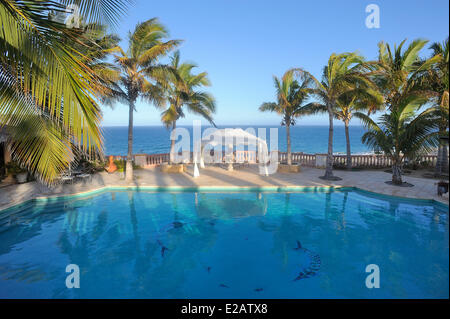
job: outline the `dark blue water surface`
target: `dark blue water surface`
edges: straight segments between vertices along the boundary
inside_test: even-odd
[[[82,198],[43,203],[30,203],[11,210],[0,212],[0,298],[449,298],[449,236],[448,207],[431,202],[386,197],[351,189],[331,192],[200,192],[108,191]],[[77,264],[80,269],[80,288],[68,289],[65,285],[67,264]],[[365,284],[368,264],[377,264],[380,271],[380,288],[368,289]]]
[[[133,153],[147,153],[151,154],[160,153],[168,153],[170,149],[170,131],[164,127],[160,126],[139,126],[134,128]],[[328,126],[295,126],[291,128],[291,136],[292,150],[297,152],[314,153],[326,153],[328,142]],[[128,127],[103,127],[105,142],[106,154],[111,155],[127,155],[127,141]],[[352,153],[363,153],[371,151],[366,146],[361,143],[361,137],[365,131],[363,126],[350,126],[350,133],[351,149]],[[343,126],[335,126],[333,144],[335,153],[342,153],[346,152],[345,130]],[[281,151],[286,151],[286,134],[285,127],[269,126],[261,126],[266,128],[268,142],[270,135],[270,128],[278,128],[278,149]],[[256,135],[258,131],[258,126],[239,126],[244,130],[251,127],[255,129]],[[233,126],[224,126],[218,128],[230,128]],[[193,127],[185,127],[191,132]],[[192,133],[191,135],[191,147],[192,145]]]

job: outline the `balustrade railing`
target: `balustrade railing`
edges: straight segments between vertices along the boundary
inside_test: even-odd
[[[351,155],[352,167],[357,168],[383,168],[392,166],[392,161],[388,156],[375,154],[368,154],[364,155]],[[135,164],[144,168],[157,166],[169,162],[170,157],[170,153],[164,153],[162,154],[135,154],[133,157]],[[297,163],[303,166],[312,167],[316,167],[316,154],[308,154],[300,152],[294,152],[292,155],[292,162]],[[258,163],[258,155],[256,151],[235,151],[233,162],[239,162]],[[436,165],[437,159],[437,155],[422,155],[415,160],[420,164],[426,163],[427,165],[432,166]],[[347,155],[334,155],[334,166],[346,166],[347,162]],[[181,153],[180,151],[177,156],[182,159],[182,163],[193,163],[193,152]],[[278,152],[278,159],[280,163],[287,163],[287,152]],[[113,156],[114,160],[126,160],[127,156],[122,156]],[[220,162],[220,158],[214,158],[221,154],[219,152],[218,154],[212,155],[216,162]],[[222,161],[224,161],[224,154],[222,154]]]

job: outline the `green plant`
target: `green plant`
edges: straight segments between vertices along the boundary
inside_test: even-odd
[[[162,104],[164,100],[163,93],[161,88],[165,86],[167,77],[169,72],[176,73],[173,68],[160,62],[160,59],[180,44],[181,40],[172,40],[164,41],[168,36],[168,30],[155,18],[154,18],[138,24],[135,28],[134,32],[130,33],[128,39],[128,50],[117,47],[112,51],[116,52],[115,61],[119,69],[116,75],[116,84],[110,95],[103,101],[108,103],[119,102],[127,104],[129,108],[128,141],[127,163],[126,180],[130,182],[133,178],[133,167],[131,159],[133,152],[133,118],[136,101],[140,98],[158,105]],[[156,81],[164,82],[162,86],[156,85]]]
[[[358,85],[360,86],[354,88],[343,94],[336,100],[336,109],[334,113],[336,118],[344,122],[346,142],[346,168],[351,171],[352,167],[352,164],[349,124],[355,113],[364,111],[370,114],[375,112],[383,108],[383,98],[374,84],[370,82],[364,86]]]
[[[114,164],[116,165],[118,173],[119,172],[124,172],[125,165],[125,161],[123,160],[114,160]]]
[[[316,87],[312,92],[318,99],[320,103],[312,103],[315,107],[324,111],[328,112],[329,123],[328,146],[325,175],[322,178],[329,180],[337,179],[333,174],[333,133],[334,127],[333,120],[336,116],[339,101],[343,102],[345,96],[350,97],[355,96],[364,96],[364,100],[368,96],[374,95],[373,84],[368,72],[366,72],[368,67],[364,60],[364,58],[355,52],[352,53],[332,54],[329,59],[327,64],[324,68],[322,78],[320,82],[311,75]]]
[[[172,125],[172,130],[176,130],[176,123],[178,119],[186,117],[183,108],[184,106],[189,112],[200,115],[214,125],[212,115],[215,111],[215,101],[213,96],[207,92],[201,91],[201,87],[210,86],[207,72],[203,72],[193,75],[192,70],[197,66],[192,63],[180,63],[180,54],[177,50],[172,57],[170,66],[175,73],[168,73],[167,85],[161,85],[161,91],[164,97],[169,102],[169,106],[161,113],[161,120],[168,129]],[[170,154],[174,154],[175,140],[171,140]]]
[[[17,162],[13,161],[10,162],[5,165],[5,166],[7,170],[7,173],[12,175],[14,176],[21,173],[26,173],[27,171],[27,170],[22,168]]]
[[[117,170],[118,172],[122,172],[126,171],[126,161],[124,160],[114,160],[114,164],[117,166]],[[133,164],[133,169],[141,169],[141,167],[137,165],[134,164],[134,161]]]
[[[259,108],[260,111],[265,112],[267,111],[276,113],[282,116],[282,120],[281,125],[286,127],[287,147],[287,164],[292,165],[291,150],[291,144],[290,127],[295,125],[295,120],[301,116],[313,114],[316,110],[315,106],[305,104],[309,97],[313,80],[307,72],[302,72],[301,70],[291,69],[286,72],[281,79],[275,76],[273,77],[274,85],[276,92],[276,102],[264,102]]]
[[[405,158],[414,158],[417,154],[428,152],[438,145],[438,135],[435,118],[432,115],[433,109],[428,109],[419,114],[414,111],[417,109],[415,98],[404,100],[396,106],[395,110],[381,116],[378,124],[367,116],[361,114],[360,118],[368,130],[362,137],[362,142],[375,150],[381,150],[392,159],[392,182],[395,184],[402,184],[402,166]]]
[[[100,129],[101,111],[97,99],[103,86],[101,76],[97,72],[101,58],[77,48],[77,44],[85,41],[85,30],[81,27],[72,27],[57,21],[50,11],[54,11],[63,16],[68,4],[76,3],[79,8],[80,20],[87,23],[114,23],[124,12],[128,4],[128,0],[108,0],[102,1],[82,0],[78,1],[60,0],[55,1],[43,0],[38,1],[0,0],[0,19],[1,23],[0,44],[0,127],[6,127],[13,142],[12,148],[19,163],[49,185],[68,167],[72,156],[71,144],[77,145],[83,152],[92,154],[102,149],[102,138]],[[90,45],[89,48],[98,48],[98,45]]]
[[[78,163],[78,167],[77,168],[82,170],[83,172],[90,173],[100,172],[104,170],[104,168],[107,164],[107,162],[102,161],[98,159],[92,160],[83,156],[79,159]]]
[[[439,132],[440,140],[438,149],[437,162],[435,168],[435,175],[439,175],[445,172],[448,172],[448,163],[447,159],[448,155],[447,150],[447,143],[444,139],[449,137],[449,52],[449,42],[448,37],[443,43],[435,42],[429,47],[433,50],[432,58],[436,59],[436,62],[430,69],[423,72],[419,78],[419,83],[426,89],[432,92],[434,96],[431,101],[437,108],[437,118],[439,125]]]
[[[381,150],[392,159],[392,183],[397,184],[402,184],[401,171],[404,158],[416,158],[417,154],[430,152],[433,148],[438,146],[439,140],[437,115],[438,107],[431,107],[418,114],[419,109],[427,103],[432,95],[421,79],[421,75],[430,71],[440,58],[440,56],[435,56],[424,61],[420,60],[419,53],[428,41],[417,39],[410,43],[406,50],[402,49],[405,41],[401,42],[399,46],[395,46],[392,52],[390,45],[383,42],[379,43],[379,54],[374,73],[374,79],[383,95],[387,113],[382,115],[377,123],[364,114],[356,114],[369,130],[362,136],[362,142],[377,150]]]

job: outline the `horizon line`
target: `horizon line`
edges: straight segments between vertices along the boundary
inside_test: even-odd
[[[247,126],[252,127],[260,125],[263,126],[269,126],[284,127],[284,125],[276,124],[239,124],[235,125],[231,124],[217,124],[217,126],[228,126],[232,127],[241,126]],[[325,124],[308,124],[306,125],[295,125],[295,127],[314,127],[321,126],[325,127],[329,127],[329,125]],[[147,125],[133,125],[133,127],[165,127],[164,125],[160,124],[151,124]],[[101,127],[128,127],[128,125],[101,125]],[[184,127],[188,126],[189,127],[194,125],[190,124],[192,125],[186,124],[180,124],[176,126],[179,127]],[[333,127],[340,126],[344,127],[344,124],[340,124],[335,123]],[[361,126],[359,127],[365,126],[361,124],[358,125],[348,125],[353,127],[357,126]],[[202,126],[213,126],[210,124],[202,124]],[[291,125],[291,127],[294,127],[294,126]],[[167,128],[170,129],[172,128]]]

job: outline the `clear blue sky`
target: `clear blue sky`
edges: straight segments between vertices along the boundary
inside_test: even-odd
[[[302,67],[320,78],[322,69],[331,54],[357,50],[368,59],[376,58],[377,44],[381,39],[391,44],[400,42],[404,39],[426,38],[431,42],[442,41],[448,36],[449,20],[449,0],[385,0],[381,1],[365,0],[326,1],[322,0],[309,1],[293,0],[188,0],[154,1],[136,0],[127,17],[122,20],[117,32],[125,41],[129,30],[133,30],[137,22],[141,22],[156,16],[169,29],[171,38],[184,40],[180,50],[182,59],[196,62],[199,66],[198,71],[207,71],[213,84],[209,89],[217,101],[216,123],[220,125],[233,124],[237,125],[256,124],[276,125],[281,121],[276,114],[260,113],[257,108],[262,102],[275,100],[272,75],[280,76],[290,67]],[[135,125],[160,125],[159,112],[149,103],[139,102],[135,116]],[[115,125],[124,126],[128,125],[128,107],[117,103],[113,110],[105,106],[103,125],[108,126]],[[380,6],[380,29],[369,29],[365,26],[366,6],[372,3]],[[327,124],[327,118],[322,115],[299,120],[297,125]],[[185,119],[178,122],[182,125],[191,125],[196,116],[188,115]],[[122,44],[125,48],[127,43],[123,40]]]

